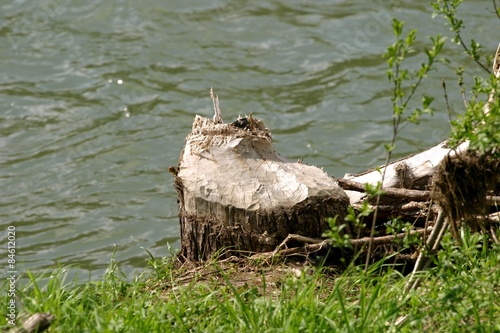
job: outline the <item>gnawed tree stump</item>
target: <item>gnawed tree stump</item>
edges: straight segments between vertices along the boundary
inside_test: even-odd
[[[273,250],[290,234],[299,234],[319,238],[328,227],[325,218],[339,216],[339,221],[343,221],[346,213],[349,200],[336,181],[319,168],[284,159],[273,148],[271,134],[262,121],[250,116],[238,120],[230,124],[223,124],[215,99],[216,115],[214,121],[197,115],[194,120],[191,133],[187,137],[179,162],[179,169],[174,171],[176,187],[179,195],[181,235],[181,249],[180,256],[193,261],[205,260],[221,249],[228,248],[238,253],[253,253]]]

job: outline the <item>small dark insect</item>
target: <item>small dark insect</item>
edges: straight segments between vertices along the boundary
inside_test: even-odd
[[[236,127],[244,129],[248,127],[250,124],[247,118],[238,118],[238,119],[231,123],[231,125]]]

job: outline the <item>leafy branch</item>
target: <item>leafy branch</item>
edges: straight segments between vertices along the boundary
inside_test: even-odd
[[[389,153],[388,158],[390,159],[390,153],[394,149],[397,136],[402,128],[401,124],[409,103],[423,80],[431,69],[444,45],[445,38],[438,34],[436,37],[430,37],[432,44],[431,49],[424,49],[427,56],[427,61],[421,64],[420,69],[412,72],[407,69],[402,69],[402,62],[411,54],[415,52],[414,47],[416,36],[416,29],[412,29],[404,39],[402,35],[403,33],[404,22],[398,20],[394,18],[392,24],[394,33],[396,38],[396,42],[388,47],[384,57],[386,60],[389,68],[387,72],[388,79],[393,85],[393,95],[391,98],[393,113],[392,121],[393,125],[393,135],[390,145],[385,147]],[[430,106],[434,98],[424,93],[422,100],[422,108],[417,108],[405,119],[409,122],[418,124],[423,114],[433,114],[433,110]],[[404,83],[412,80],[416,81],[408,87],[410,88],[404,88]]]
[[[484,154],[491,155],[500,159],[500,133],[498,129],[500,128],[500,79],[493,75],[486,79],[475,77],[470,100],[467,105],[466,111],[463,115],[459,115],[456,120],[452,121],[452,129],[451,138],[449,142],[452,147],[456,147],[465,140],[469,140],[469,149]]]
[[[384,181],[388,164],[389,164],[396,142],[396,138],[404,126],[402,126],[403,120],[408,120],[405,124],[412,123],[418,124],[423,114],[433,114],[433,110],[430,106],[434,98],[424,93],[422,99],[422,107],[414,109],[407,118],[402,117],[407,113],[409,102],[414,96],[416,91],[435,63],[444,46],[445,38],[438,34],[436,37],[430,37],[432,44],[431,48],[424,50],[427,57],[427,61],[421,64],[420,69],[413,71],[403,68],[403,61],[411,54],[415,52],[413,47],[415,43],[417,30],[413,29],[404,37],[403,34],[404,22],[393,17],[392,26],[396,41],[388,47],[384,57],[389,68],[387,72],[388,78],[393,86],[393,94],[391,98],[393,112],[392,123],[392,136],[390,144],[385,145],[387,153],[381,180],[375,189],[373,189],[376,194],[376,203],[370,233],[370,239],[374,238],[378,209],[382,192],[382,185]],[[368,267],[372,249],[372,241],[368,246],[368,251],[365,264],[365,271]],[[409,87],[405,87],[405,82],[414,81]]]
[[[484,70],[488,73],[491,73],[487,65],[483,64],[480,60],[481,56],[480,55],[481,45],[473,39],[470,40],[470,46],[468,47],[462,37],[461,32],[464,27],[463,20],[457,18],[457,10],[463,0],[437,0],[431,3],[432,6],[435,11],[433,17],[440,15],[444,16],[451,29],[455,35],[452,41],[462,46],[465,52],[471,58]],[[497,16],[500,18],[500,14],[496,8],[495,0],[493,1]]]

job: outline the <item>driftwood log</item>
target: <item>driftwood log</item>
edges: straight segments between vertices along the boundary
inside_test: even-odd
[[[181,245],[180,257],[192,261],[206,260],[222,249],[232,250],[231,254],[271,251],[290,234],[300,234],[312,237],[320,237],[329,228],[326,218],[338,216],[342,219],[346,215],[349,199],[335,179],[327,175],[322,169],[297,162],[290,161],[280,156],[273,147],[271,134],[262,121],[250,115],[230,123],[223,123],[216,98],[214,100],[216,115],[213,120],[198,116],[194,119],[191,133],[187,136],[177,169],[169,170],[174,174],[180,209]]]
[[[356,175],[346,174],[343,178],[362,184],[369,183],[375,185],[382,180],[382,174],[387,168],[382,185],[383,188],[401,188],[423,190],[428,188],[429,183],[437,168],[444,158],[449,155],[453,156],[462,153],[468,149],[468,142],[466,142],[454,150],[449,147],[445,141],[423,152],[390,163],[387,167],[381,165],[380,170],[372,170]]]

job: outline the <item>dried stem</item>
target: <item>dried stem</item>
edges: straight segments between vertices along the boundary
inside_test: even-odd
[[[210,96],[213,102],[214,111],[214,115],[213,119],[214,123],[218,124],[222,124],[224,122],[223,121],[219,105],[219,101],[218,96],[214,94],[213,89],[211,86],[210,91]]]
[[[426,243],[426,247],[427,251],[435,251],[439,248],[441,240],[444,234],[448,227],[448,224],[445,219],[445,214],[441,208],[432,231]],[[419,271],[424,270],[429,266],[430,261],[430,257],[426,253],[426,251],[420,251],[418,258],[413,271],[408,282],[405,287],[405,294],[411,291],[416,289],[420,285],[421,281],[420,277],[415,276]]]
[[[447,112],[449,118],[450,124],[451,125],[453,120],[452,119],[451,111],[448,99],[448,97],[445,80],[443,78],[442,82],[442,86],[444,91],[444,96],[446,104]]]
[[[498,9],[496,4],[496,0],[492,0],[493,5],[495,13],[498,19],[499,18],[500,20],[500,13]]]

